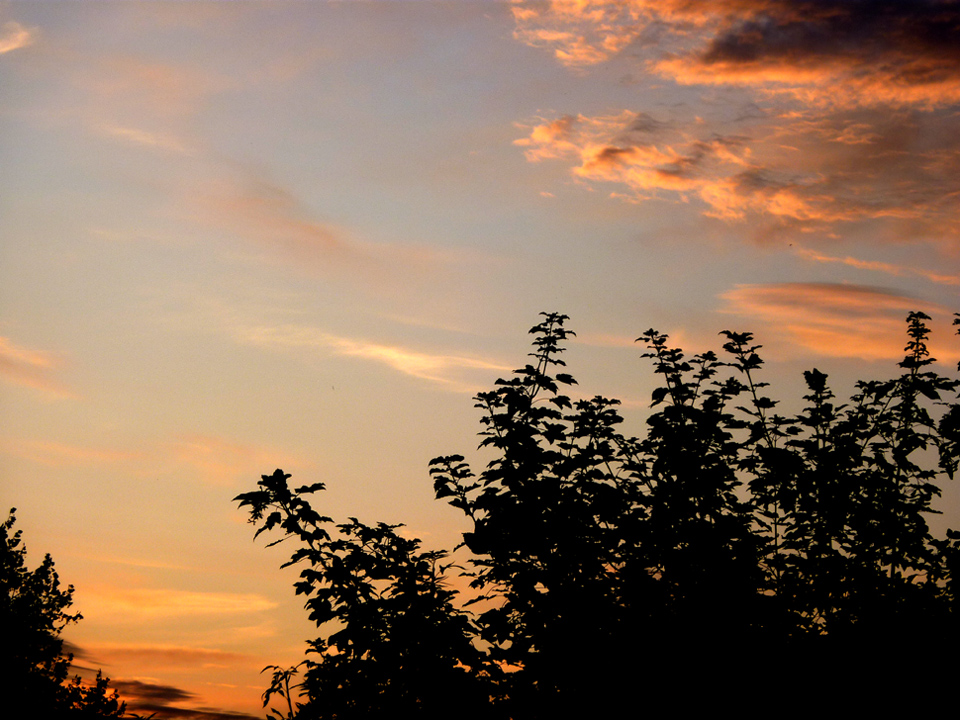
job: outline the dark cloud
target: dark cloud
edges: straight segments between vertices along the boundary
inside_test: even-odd
[[[129,697],[131,702],[136,702],[138,706],[142,705],[142,701],[160,701],[164,703],[175,702],[191,699],[194,695],[181,689],[172,686],[141,682],[136,680],[119,680],[112,683],[125,698]]]
[[[960,4],[943,0],[919,0],[912,2],[889,0],[785,0],[748,3],[724,0],[710,6],[712,17],[706,20],[695,47],[651,61],[657,72],[685,84],[765,86],[770,92],[794,94],[800,99],[829,105],[858,106],[892,105],[931,108],[956,103],[960,97]]]
[[[212,709],[192,709],[178,708],[162,704],[143,703],[145,704],[128,704],[128,711],[138,714],[145,714],[158,720],[263,720],[252,715]]]
[[[578,3],[519,3],[512,9],[517,22],[515,37],[533,46],[551,48],[559,61],[574,68],[595,65],[629,49],[628,54],[643,58],[649,70],[681,84],[759,86],[774,94],[792,94],[803,101],[845,106],[880,105],[935,107],[960,102],[960,3],[950,0],[683,0],[596,0]]]
[[[122,700],[127,703],[127,711],[144,716],[151,716],[158,720],[258,720],[253,715],[210,708],[182,708],[171,704],[191,700],[196,697],[194,694],[174,686],[131,680],[118,680],[110,682],[112,686],[117,689]]]
[[[88,653],[82,648],[64,639],[62,647],[62,650],[64,654],[72,655],[75,660],[82,659],[89,659],[90,657]]]
[[[960,44],[956,41],[960,26],[960,7],[957,3],[934,0],[831,0],[784,0],[780,2],[757,3],[757,14],[745,20],[734,20],[711,40],[701,57],[707,62],[755,62],[768,58],[791,58],[799,62],[808,62],[816,58],[856,58],[864,62],[899,61],[903,63],[903,70],[916,83],[928,79],[916,66],[916,58],[927,58],[935,63],[926,69],[952,67],[955,72],[960,64]]]
[[[655,118],[646,112],[639,112],[626,130],[630,133],[657,133],[668,127],[668,124]]]

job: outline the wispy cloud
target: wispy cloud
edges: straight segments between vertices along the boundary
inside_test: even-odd
[[[135,145],[143,146],[185,155],[191,152],[182,141],[170,133],[164,132],[154,132],[132,127],[123,127],[107,123],[100,128],[105,134]]]
[[[95,659],[99,663],[112,666],[122,666],[126,664],[142,665],[161,670],[209,666],[227,666],[239,664],[250,664],[256,660],[250,655],[210,648],[183,646],[164,644],[153,645],[147,644],[98,644],[84,646],[82,657]]]
[[[900,359],[904,356],[906,315],[912,311],[922,311],[934,317],[931,352],[940,361],[953,361],[960,357],[949,328],[949,311],[936,305],[879,288],[857,285],[806,283],[786,283],[763,285],[740,285],[720,296],[726,303],[721,311],[747,318],[751,325],[759,323],[761,328],[751,327],[763,342],[763,337],[774,338],[779,341],[781,350],[792,347],[823,356],[871,360]]]
[[[63,397],[74,397],[73,393],[64,385],[54,377],[56,370],[60,363],[58,358],[50,353],[24,347],[16,344],[8,338],[0,336],[0,377],[9,382],[41,390],[50,394]]]
[[[59,442],[30,440],[0,441],[0,450],[8,454],[24,458],[42,464],[55,467],[67,466],[111,464],[142,460],[147,457],[145,453],[119,450],[111,448],[86,446]]]
[[[97,562],[129,566],[139,568],[171,570],[194,570],[197,568],[192,568],[186,565],[174,563],[170,563],[154,560],[139,558],[96,555],[98,556],[90,558]]]
[[[254,174],[238,172],[207,183],[198,188],[191,188],[189,192],[196,219],[239,235],[309,268],[323,268],[329,270],[351,269],[356,270],[373,269],[377,262],[347,238],[345,232],[331,224],[316,219],[291,192]]]
[[[237,440],[211,433],[195,433],[181,435],[170,439],[138,445],[137,451],[113,447],[31,439],[0,439],[0,453],[21,458],[50,467],[122,467],[124,472],[136,476],[142,474],[144,466],[178,477],[191,477],[205,483],[229,488],[252,474],[256,475],[266,466],[288,466],[309,467],[310,463],[279,448],[245,440]],[[153,565],[140,560],[116,558],[99,558],[103,561],[147,567],[168,567],[164,565]]]
[[[306,350],[358,358],[379,363],[401,373],[433,382],[452,390],[473,392],[477,388],[463,380],[463,373],[469,371],[509,371],[510,367],[491,361],[473,357],[436,353],[428,353],[401,346],[339,336],[324,332],[312,326],[286,325],[250,327],[237,330],[236,338],[242,342],[279,350]]]
[[[4,23],[0,32],[0,54],[4,54],[30,45],[35,40],[35,31],[32,31],[13,21],[9,21]]]
[[[293,458],[280,450],[249,443],[239,443],[219,436],[200,434],[184,435],[172,443],[173,453],[177,461],[186,463],[195,467],[206,482],[227,487],[233,485],[241,478],[256,474],[259,468],[277,465],[284,467],[306,465],[305,461]]]
[[[159,702],[165,704],[194,698],[193,694],[172,686],[143,682],[136,680],[115,680],[112,684],[129,704],[131,710],[140,708],[145,701],[153,704]]]
[[[886,262],[865,260],[849,256],[838,257],[825,254],[809,248],[796,248],[794,253],[805,259],[818,263],[841,264],[860,269],[884,273],[895,276],[907,276],[922,277],[934,283],[948,285],[960,285],[960,275],[954,274],[946,274],[915,267],[895,264]]]
[[[126,118],[148,118],[156,122],[167,124],[193,116],[208,98],[233,86],[233,81],[223,76],[214,74],[207,69],[185,64],[176,64],[147,60],[136,56],[113,54],[103,54],[90,61],[85,58],[71,72],[74,82],[89,93],[88,97],[95,103],[88,109],[104,122],[112,121],[121,126],[127,126]]]
[[[168,618],[194,616],[256,613],[275,608],[277,604],[260,595],[228,593],[187,591],[168,588],[146,589],[136,589],[96,587],[84,591],[84,603],[88,613],[115,622],[143,622]]]

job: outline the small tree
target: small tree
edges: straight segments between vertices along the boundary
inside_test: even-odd
[[[21,531],[11,532],[15,523],[15,509],[11,509],[8,518],[0,527],[0,652],[2,659],[0,679],[6,690],[3,694],[5,708],[23,708],[32,718],[70,711],[78,714],[102,717],[119,717],[125,710],[125,705],[119,702],[116,691],[108,689],[108,680],[98,673],[94,686],[86,686],[78,676],[68,682],[71,654],[64,655],[61,634],[65,627],[80,620],[82,615],[68,612],[73,603],[73,585],[62,590],[52,557],[47,554],[41,564],[32,571],[26,568],[26,548],[22,545]]]
[[[477,476],[460,454],[435,458],[430,464],[436,495],[464,513],[472,525],[462,544],[471,555],[466,573],[476,595],[465,603],[444,583],[451,566],[444,551],[421,551],[419,541],[400,538],[392,525],[364,526],[354,519],[328,534],[332,520],[316,515],[303,496],[323,488],[320,484],[289,491],[285,472],[263,477],[257,491],[237,496],[261,532],[278,526],[302,544],[287,564],[306,562],[296,592],[307,594],[311,619],[334,628],[309,645],[321,658],[307,663],[305,717],[378,717],[390,712],[445,718],[458,695],[475,699],[455,706],[476,709],[479,717],[569,717],[630,704],[657,709],[697,690],[723,691],[749,677],[753,691],[795,692],[794,679],[843,658],[845,678],[867,677],[883,663],[903,681],[912,667],[931,637],[958,639],[956,580],[960,534],[934,539],[926,523],[942,479],[953,477],[960,457],[960,410],[953,394],[959,383],[931,370],[924,314],[911,313],[901,375],[889,381],[861,381],[849,403],[837,405],[823,372],[806,372],[806,406],[796,415],[780,416],[759,377],[762,364],[751,334],[725,332],[725,362],[711,351],[688,359],[652,329],[639,338],[663,383],[655,390],[645,438],[621,434],[616,399],[572,399],[560,391],[577,383],[562,371],[566,316],[548,313],[536,327],[532,361],[475,399],[482,414],[481,444],[496,455]],[[806,695],[826,689],[820,683],[803,689]]]

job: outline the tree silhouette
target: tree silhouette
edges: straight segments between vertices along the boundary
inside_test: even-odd
[[[797,692],[796,678],[844,659],[843,680],[849,689],[893,671],[901,682],[918,668],[929,675],[931,645],[958,640],[956,575],[960,564],[960,532],[934,539],[926,522],[942,480],[952,478],[960,459],[960,410],[955,393],[959,383],[936,373],[927,349],[927,315],[912,312],[907,319],[908,342],[898,378],[859,382],[849,403],[837,404],[823,372],[806,371],[805,407],[796,415],[780,415],[760,376],[762,364],[751,334],[724,332],[724,361],[711,351],[688,358],[653,329],[639,338],[659,378],[644,438],[623,435],[617,401],[599,397],[574,401],[560,390],[577,384],[562,368],[567,316],[549,313],[531,331],[535,337],[529,363],[475,398],[482,415],[481,445],[495,455],[476,476],[461,454],[435,458],[430,464],[436,495],[465,514],[472,526],[458,549],[470,553],[464,568],[455,568],[446,552],[420,550],[420,542],[399,537],[395,525],[340,524],[316,514],[304,498],[323,484],[290,489],[283,471],[262,478],[258,490],[236,497],[261,532],[278,527],[302,544],[286,565],[305,563],[296,587],[324,635],[311,641],[299,717],[374,717],[392,713],[433,718],[470,708],[484,718],[572,717],[604,708],[677,706],[695,688],[711,700],[746,678],[757,693]],[[469,576],[472,594],[465,600],[448,585],[451,571]],[[838,690],[838,681],[813,683],[804,694]],[[265,698],[283,692],[277,672]],[[955,673],[955,659],[935,666]]]
[[[11,509],[8,518],[0,527],[0,653],[0,677],[4,707],[10,711],[21,711],[14,717],[119,717],[125,710],[125,705],[119,702],[116,692],[108,688],[108,681],[99,671],[93,687],[82,683],[79,676],[68,682],[71,654],[64,655],[61,633],[65,627],[80,620],[82,615],[68,612],[73,603],[73,585],[62,590],[52,557],[47,554],[41,564],[32,571],[26,568],[26,549],[22,543],[21,531],[11,532],[15,523],[15,509]]]

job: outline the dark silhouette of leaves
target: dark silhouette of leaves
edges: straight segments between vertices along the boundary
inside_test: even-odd
[[[72,654],[64,654],[61,633],[66,627],[82,619],[81,614],[68,612],[73,603],[73,585],[62,588],[51,556],[47,554],[40,565],[32,571],[26,567],[26,551],[20,530],[11,533],[16,522],[15,509],[11,509],[6,521],[0,525],[0,664],[0,687],[5,709],[14,717],[119,717],[126,709],[99,670],[93,687],[84,684],[79,676],[68,680]]]
[[[261,480],[258,490],[238,496],[260,533],[278,527],[300,544],[288,563],[304,566],[296,588],[323,634],[309,643],[317,658],[305,661],[303,706],[287,714],[313,718],[421,717],[546,718],[604,715],[688,706],[691,689],[711,704],[736,683],[748,683],[755,697],[782,700],[809,671],[844,659],[843,679],[803,687],[806,700],[863,688],[874,677],[956,670],[956,662],[920,665],[936,644],[958,640],[956,575],[960,567],[960,532],[934,539],[927,524],[942,479],[953,477],[960,458],[959,382],[934,372],[928,346],[927,315],[910,313],[900,376],[884,381],[860,381],[850,401],[838,404],[825,372],[805,371],[804,407],[796,415],[780,415],[760,376],[764,365],[751,333],[723,332],[725,360],[710,352],[688,357],[654,329],[639,338],[662,386],[655,388],[643,437],[623,435],[616,399],[570,399],[559,387],[577,385],[559,357],[572,334],[561,314],[546,314],[534,329],[532,361],[474,398],[481,413],[480,447],[494,449],[494,457],[476,474],[461,454],[436,457],[429,463],[436,496],[463,513],[472,526],[459,549],[471,554],[460,571],[474,593],[463,598],[450,585],[455,565],[446,551],[422,551],[420,541],[399,536],[396,525],[339,524],[312,511],[303,496],[324,488],[319,484],[288,491],[288,475],[279,470]],[[276,669],[267,695],[289,696],[289,672]]]

